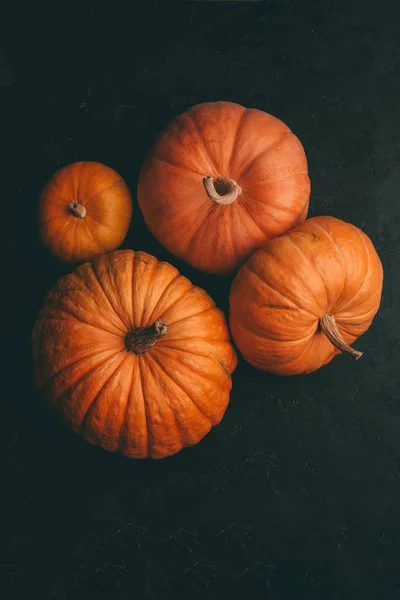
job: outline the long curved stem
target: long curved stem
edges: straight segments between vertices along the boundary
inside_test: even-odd
[[[333,314],[329,313],[325,313],[320,319],[320,326],[322,331],[331,343],[343,353],[352,356],[356,361],[361,357],[363,353],[354,349],[346,343],[339,331]]]

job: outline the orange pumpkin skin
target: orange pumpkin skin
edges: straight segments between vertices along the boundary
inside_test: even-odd
[[[282,121],[260,110],[247,108],[232,102],[215,102],[196,105],[175,119],[159,137],[141,169],[138,186],[138,201],[145,220],[152,233],[168,250],[199,270],[211,273],[226,275],[236,270],[253,251],[262,246],[270,239],[281,235],[303,221],[307,216],[310,193],[310,184],[305,153],[299,140]]]
[[[57,171],[44,187],[40,197],[38,219],[39,233],[44,243],[55,256],[67,262],[79,263],[93,258],[103,253],[112,251],[121,245],[127,233],[132,215],[132,200],[129,190],[120,175],[112,169],[100,163],[80,161],[69,165]]]
[[[280,238],[269,242],[264,249],[258,250],[239,271],[233,283],[230,296],[230,327],[235,342],[245,359],[257,368],[280,375],[306,374],[315,371],[330,360],[341,351],[329,341],[322,327],[327,315],[332,315],[338,330],[345,342],[350,345],[368,329],[380,305],[383,281],[383,272],[381,262],[370,239],[358,228],[333,217],[316,217],[309,220]],[[351,349],[343,350],[357,358],[362,354]]]
[[[229,339],[229,332],[223,315],[205,291],[193,285],[172,266],[143,252],[119,250],[79,266],[74,272],[63,277],[49,294],[41,310],[33,331],[33,351],[36,381],[51,406],[70,429],[78,433],[89,442],[110,451],[117,451],[131,458],[162,458],[178,452],[182,447],[196,444],[222,419],[229,400],[232,373],[236,366],[236,355]],[[161,333],[154,334],[154,327],[163,323]]]

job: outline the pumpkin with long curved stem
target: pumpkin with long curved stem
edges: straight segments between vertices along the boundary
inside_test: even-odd
[[[80,161],[69,165],[57,171],[45,186],[40,197],[38,222],[41,238],[55,256],[67,262],[79,263],[93,258],[105,252],[113,251],[121,245],[128,231],[132,213],[132,202],[130,193],[121,176],[112,169],[99,163]]]
[[[347,354],[358,360],[362,353],[352,348],[351,344],[368,329],[380,305],[383,281],[383,271],[380,259],[370,239],[359,228],[332,217],[314,217],[278,239],[270,241],[264,248],[257,251],[240,270],[233,283],[230,296],[230,327],[235,342],[245,359],[258,368],[280,375],[306,374],[316,370],[340,353]]]
[[[159,137],[142,167],[138,187],[138,201],[148,227],[159,241],[171,252],[199,270],[219,274],[229,274],[239,267],[250,254],[269,240],[285,233],[306,218],[310,193],[310,184],[305,153],[299,140],[282,121],[260,110],[247,108],[231,102],[213,102],[197,105],[175,119]]]
[[[48,401],[68,427],[90,442],[110,451],[118,451],[131,458],[161,458],[178,452],[182,447],[196,444],[222,419],[229,400],[232,373],[236,365],[236,354],[230,342],[228,329],[223,315],[205,291],[193,285],[172,266],[145,253],[121,250],[97,258],[78,267],[74,272],[63,277],[49,294],[39,315],[33,333],[33,346],[36,380]]]

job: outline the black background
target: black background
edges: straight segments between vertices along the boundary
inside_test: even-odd
[[[1,286],[3,355],[1,489],[1,579],[3,598],[101,600],[260,598],[271,600],[398,600],[400,596],[400,380],[400,200],[400,16],[396,1],[275,1],[257,2],[192,2],[137,5],[94,2],[13,3],[1,20],[0,70],[2,166],[1,212],[3,251]],[[310,216],[328,214],[353,222],[370,236],[382,259],[385,272],[383,303],[371,328],[355,345],[366,354],[358,364],[341,356],[315,374],[305,377],[277,378],[257,371],[241,361],[234,375],[231,402],[223,422],[198,445],[163,461],[133,461],[98,450],[65,431],[48,416],[32,383],[30,336],[35,317],[47,291],[70,268],[51,258],[41,246],[34,224],[39,190],[56,169],[75,160],[97,160],[114,168],[125,178],[134,196],[140,164],[154,139],[171,118],[197,102],[227,99],[270,112],[285,121],[303,142],[308,157],[312,190]],[[167,253],[148,233],[136,204],[131,229],[123,247],[145,250],[175,265],[194,282],[206,289],[226,312],[230,280],[197,273]]]

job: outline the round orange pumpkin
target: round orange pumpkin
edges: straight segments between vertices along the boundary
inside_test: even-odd
[[[263,245],[270,239],[281,235],[305,219],[308,211],[310,184],[305,153],[299,140],[282,121],[260,110],[247,108],[233,102],[214,102],[197,105],[175,119],[159,137],[141,169],[138,187],[138,201],[148,227],[157,239],[171,252],[199,270],[219,274],[228,274],[237,269],[252,252]]]
[[[229,333],[223,314],[204,290],[194,286],[172,266],[143,252],[120,250],[97,258],[78,267],[74,272],[63,277],[49,294],[39,315],[33,333],[33,349],[36,379],[50,406],[54,408],[68,427],[90,442],[110,451],[118,451],[131,458],[161,458],[176,453],[183,447],[195,444],[205,436],[212,426],[220,422],[228,404],[231,385],[231,374],[236,366],[236,354],[229,340]]]
[[[132,213],[132,202],[130,193],[124,181],[116,171],[100,163],[80,161],[69,165],[57,171],[45,186],[40,196],[38,222],[41,238],[56,257],[68,262],[83,262],[103,253],[112,251],[121,245],[128,231]]]
[[[368,329],[380,305],[383,280],[383,272],[381,262],[370,239],[358,228],[333,217],[317,217],[308,220],[300,226],[278,239],[270,241],[264,248],[255,252],[240,270],[233,283],[230,296],[230,327],[235,342],[246,360],[260,369],[281,375],[305,374],[314,371],[329,361],[340,352],[359,358],[362,354],[349,346]]]

